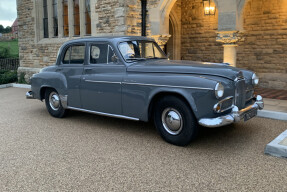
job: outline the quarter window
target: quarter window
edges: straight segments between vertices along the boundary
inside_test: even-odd
[[[72,46],[71,46],[66,50],[62,63],[65,64],[82,64],[84,63],[85,55],[85,45],[74,45]]]

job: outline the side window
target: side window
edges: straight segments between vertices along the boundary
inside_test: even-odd
[[[90,63],[93,64],[106,64],[108,59],[108,45],[106,44],[93,44],[92,46],[91,44],[90,51]]]
[[[62,62],[64,63],[62,64],[82,64],[84,63],[85,55],[85,45],[72,45],[67,49],[64,57]]]

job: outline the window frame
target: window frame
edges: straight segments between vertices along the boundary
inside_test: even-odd
[[[87,43],[85,42],[76,42],[78,43],[74,43],[66,45],[63,49],[62,48],[61,55],[60,66],[84,66],[86,62],[87,56]],[[72,64],[70,63],[71,57],[71,53],[69,56],[69,63],[65,64],[64,62],[63,64],[63,61],[65,57],[65,55],[68,50],[69,49],[73,46],[82,46],[80,45],[85,46],[84,55],[84,62],[82,63],[76,64]]]
[[[112,65],[121,65],[121,63],[119,62],[116,63],[112,62],[108,62],[109,60],[109,51],[110,49],[108,48],[111,48],[114,54],[119,58],[115,50],[114,51],[114,47],[108,42],[92,42],[88,44],[88,49],[87,53],[88,53],[87,57],[88,61],[87,59],[87,65],[96,66],[100,66],[101,64],[101,66],[105,65],[103,66]],[[91,47],[94,45],[98,45],[100,44],[106,44],[108,47],[107,56],[106,54],[107,60],[107,62],[105,63],[91,63],[90,61],[91,51]]]

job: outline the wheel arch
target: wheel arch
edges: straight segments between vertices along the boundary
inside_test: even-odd
[[[187,103],[190,108],[194,116],[198,119],[195,112],[197,111],[197,110],[193,97],[189,94],[182,91],[183,92],[177,91],[160,91],[156,93],[151,97],[151,98],[149,102],[148,109],[148,120],[150,120],[154,117],[152,117],[152,113],[154,109],[156,103],[162,98],[166,96],[173,96],[177,97]]]
[[[56,89],[53,87],[46,85],[45,85],[41,87],[40,90],[40,100],[42,101],[45,97],[45,93],[47,89],[53,89],[57,91],[58,93],[57,89]]]

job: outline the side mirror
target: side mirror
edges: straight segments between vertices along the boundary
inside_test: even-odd
[[[111,58],[111,61],[115,63],[119,62],[118,61],[118,57],[114,54]]]

